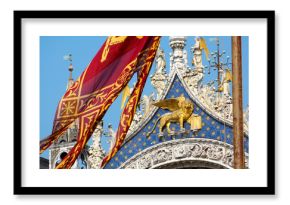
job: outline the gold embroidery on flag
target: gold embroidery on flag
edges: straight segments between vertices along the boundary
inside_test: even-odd
[[[137,65],[138,69],[140,69],[140,73],[139,80],[132,93],[123,111],[121,116],[120,123],[117,133],[117,137],[115,146],[104,159],[102,163],[102,167],[104,167],[114,156],[122,145],[132,121],[133,117],[133,114],[131,117],[132,111],[132,110],[136,111],[137,105],[137,103],[133,103],[139,101],[141,94],[140,96],[141,90],[144,88],[140,85],[145,84],[146,77],[144,76],[147,76],[152,63],[152,58],[154,58],[160,41],[160,37],[155,37],[153,43],[150,48],[147,49],[140,53],[138,57],[139,61]]]
[[[72,166],[79,154],[79,153],[83,148],[94,129],[90,130],[91,124],[96,122],[100,116],[100,114],[107,110],[117,96],[115,93],[117,93],[123,89],[124,85],[126,85],[130,79],[130,77],[134,71],[133,67],[134,68],[136,64],[137,58],[136,58],[127,65],[124,69],[121,74],[121,80],[118,80],[113,84],[109,86],[110,90],[101,89],[105,95],[104,101],[101,105],[97,106],[99,102],[95,100],[99,95],[95,98],[90,101],[88,107],[92,108],[85,111],[81,113],[80,118],[80,128],[78,136],[81,138],[77,142],[75,146],[65,158],[56,168],[58,169],[69,168]]]
[[[102,62],[104,62],[106,59],[109,52],[110,46],[115,45],[121,43],[122,43],[126,40],[127,36],[111,36],[110,38],[109,36],[106,42],[105,46],[103,50],[101,61]]]
[[[61,110],[60,113],[61,111],[61,116],[71,115],[75,113],[76,111],[76,105],[77,101],[76,100],[72,100],[70,101],[66,101],[65,103],[65,100],[62,104]]]

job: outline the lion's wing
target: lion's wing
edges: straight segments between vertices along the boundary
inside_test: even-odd
[[[179,109],[181,108],[178,106],[178,102],[180,102],[176,99],[164,99],[166,100],[162,100],[153,104],[154,105],[161,108],[162,109],[167,109],[173,112],[174,111],[178,110]]]

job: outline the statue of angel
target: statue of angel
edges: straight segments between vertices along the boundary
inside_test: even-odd
[[[164,51],[160,48],[158,48],[156,59],[156,70],[155,74],[159,73],[162,74],[166,71],[165,70],[166,64]]]

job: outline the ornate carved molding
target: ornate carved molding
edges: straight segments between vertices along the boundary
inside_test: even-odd
[[[88,150],[89,155],[88,157],[88,161],[91,169],[99,169],[102,161],[105,156],[105,152],[102,147],[101,144],[101,137],[103,133],[103,122],[101,121],[97,126],[92,136],[93,143]]]
[[[157,99],[160,99],[166,87],[167,81],[167,74],[165,73],[156,73],[151,76],[150,75],[151,81],[151,83],[153,87],[154,87],[157,92]]]
[[[157,54],[155,59],[156,63],[156,67],[155,72],[152,76],[150,76],[152,85],[155,89],[157,92],[157,99],[160,99],[161,96],[164,91],[167,81],[166,66],[165,55],[163,49],[159,48],[158,49]]]
[[[173,36],[169,38],[170,44],[171,49],[172,47],[172,52],[170,55],[170,73],[174,70],[178,70],[183,73],[186,72],[187,68],[187,62],[188,64],[187,57],[187,52],[184,50],[183,50],[186,44],[186,37],[184,36]]]
[[[216,164],[216,167],[220,168],[222,167],[231,169],[233,165],[233,147],[230,145],[223,142],[218,141],[209,139],[192,138],[186,139],[174,140],[155,145],[142,151],[131,158],[121,165],[119,168],[134,169],[152,169],[167,166],[170,164],[187,161],[191,163],[194,161],[198,161],[201,166],[204,161],[205,165],[206,163]],[[246,153],[246,167],[248,167],[248,154]]]
[[[140,126],[140,124],[142,121],[144,117],[140,111],[136,111],[136,113],[134,115],[133,120],[129,129],[128,132],[127,136],[129,135]]]

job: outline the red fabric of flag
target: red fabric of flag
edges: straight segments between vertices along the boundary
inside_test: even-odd
[[[122,90],[128,83],[138,67],[142,66],[141,62],[145,63],[139,56],[147,49],[153,49],[153,44],[148,42],[153,42],[156,37],[134,36],[113,36],[108,38],[102,47],[85,70],[72,86],[67,91],[60,101],[56,112],[55,117],[52,134],[48,137],[40,142],[40,154],[51,145],[61,134],[65,132],[72,122],[78,119],[79,123],[79,130],[76,144],[63,160],[56,168],[70,168],[73,164],[84,147],[95,128],[97,124],[102,118],[111,104]],[[156,50],[158,46],[154,49]]]
[[[153,61],[155,57],[156,51],[159,45],[160,37],[155,37],[157,38],[152,39],[152,42],[148,42],[148,44],[153,44],[150,46],[146,46],[151,49],[148,49],[144,50],[144,51],[140,57],[141,61],[139,61],[139,66],[137,65],[139,71],[138,72],[138,80],[136,85],[123,111],[121,116],[119,126],[116,135],[116,141],[114,146],[107,156],[103,159],[102,164],[101,166],[104,167],[109,161],[117,152],[121,147],[124,141],[133,119],[139,101],[144,87]]]

